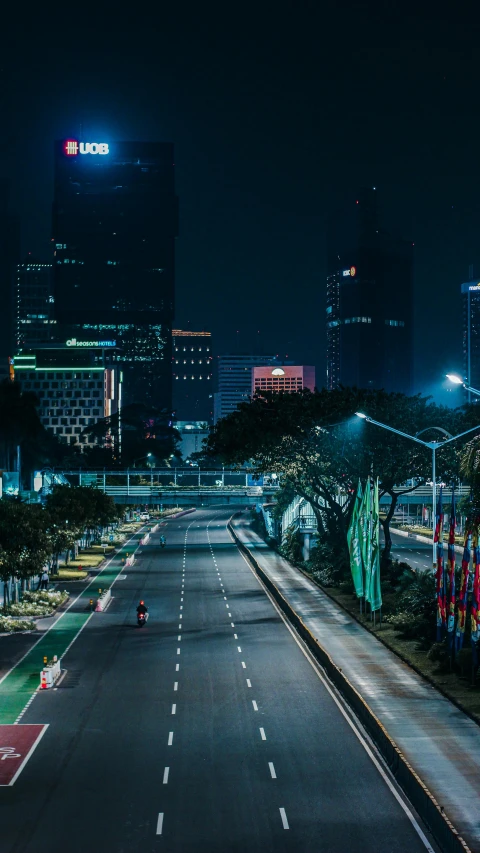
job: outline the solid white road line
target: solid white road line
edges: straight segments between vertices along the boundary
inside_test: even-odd
[[[168,746],[171,746],[173,742],[173,732],[169,732],[168,742]]]
[[[246,679],[247,685],[250,689],[251,687],[251,683],[250,679]]]
[[[163,784],[167,784],[168,782],[169,771],[169,767],[165,767],[163,779]]]
[[[172,704],[172,715],[175,715],[176,713],[176,704]]]
[[[178,682],[174,682],[174,691],[177,691],[178,689]]]
[[[160,835],[162,834],[163,822],[164,813],[159,813],[158,815],[157,824],[156,834]]]
[[[260,727],[260,729],[261,739],[265,741],[266,740],[266,736],[264,730],[264,728]]]
[[[258,711],[258,707],[257,704],[255,700],[252,700],[253,709],[256,711]]]
[[[284,829],[287,830],[289,829],[289,826],[285,810],[284,808],[279,809],[283,826]]]
[[[277,778],[274,766],[272,762],[269,762],[269,767],[272,779],[276,779]]]
[[[242,663],[242,666],[245,670],[246,666],[246,665],[244,661],[240,662]]]

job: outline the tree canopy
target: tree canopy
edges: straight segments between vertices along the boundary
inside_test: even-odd
[[[295,394],[264,392],[223,419],[214,427],[207,442],[207,452],[228,464],[250,463],[258,472],[277,472],[312,504],[320,530],[345,542],[352,498],[359,478],[378,477],[381,491],[391,496],[391,510],[383,522],[387,551],[390,546],[389,526],[399,495],[416,488],[431,478],[431,451],[420,444],[358,418],[354,413],[361,412],[380,422],[413,436],[422,431],[421,439],[434,441],[445,437],[437,428],[455,434],[469,428],[477,415],[471,409],[453,410],[435,404],[420,395],[410,396],[382,391],[343,388],[331,391],[302,391]],[[457,449],[453,442],[437,452],[437,473],[448,481],[459,475],[459,462]]]

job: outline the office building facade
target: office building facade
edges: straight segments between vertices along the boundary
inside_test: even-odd
[[[350,247],[345,236],[339,233],[329,235],[326,317],[327,361],[327,389],[333,389],[341,385],[381,389],[393,392],[411,393],[413,384],[413,243],[390,236],[379,228],[376,201],[376,190],[372,188],[361,192],[355,202],[356,224]]]
[[[264,391],[292,393],[304,389],[308,389],[313,392],[315,389],[315,367],[310,366],[284,365],[286,366],[266,367],[254,366],[252,369],[252,380],[251,395],[260,394]]]
[[[172,321],[174,309],[175,241],[178,231],[178,207],[174,183],[173,144],[167,143],[134,142],[90,143],[70,139],[55,142],[55,188],[53,212],[55,311],[61,337],[114,338],[120,350],[124,373],[125,404],[139,402],[170,412],[172,407],[171,394]]]
[[[66,444],[78,444],[82,447],[96,445],[96,439],[83,433],[84,429],[104,418],[118,413],[122,406],[122,372],[114,357],[114,342],[104,341],[81,341],[77,339],[71,339],[63,344],[49,344],[37,348],[35,353],[15,355],[14,361],[14,378],[21,382],[23,390],[34,392],[39,400],[38,414],[42,423],[46,429]],[[117,452],[121,448],[113,446],[113,440],[107,440],[107,445]]]
[[[241,402],[248,402],[252,394],[252,371],[255,366],[274,367],[283,364],[276,356],[241,354],[237,355],[231,354],[226,354],[216,358],[217,376],[217,390],[214,396],[214,423],[234,411]]]
[[[52,270],[52,264],[39,263],[27,256],[24,263],[17,265],[15,287],[15,305],[16,309],[15,326],[15,352],[18,354],[49,342],[52,338],[54,327],[54,304]]]
[[[463,360],[463,372],[466,383],[475,388],[480,388],[480,281],[472,280],[461,284],[463,332],[462,336]],[[467,392],[469,402],[476,402],[479,398]]]
[[[187,421],[211,423],[213,416],[213,372],[212,333],[203,331],[172,330],[172,339],[173,410],[175,418],[180,421]]]

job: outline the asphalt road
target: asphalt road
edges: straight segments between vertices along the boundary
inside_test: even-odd
[[[160,550],[157,535],[113,588],[114,600],[106,612],[93,615],[62,660],[67,673],[59,689],[39,692],[22,718],[22,723],[49,723],[48,729],[13,787],[0,788],[0,849],[2,853],[124,853],[147,851],[175,853],[294,853],[401,853],[419,853],[428,849],[395,794],[388,776],[365,748],[349,716],[321,678],[230,539],[225,523],[231,511],[198,511],[166,525],[167,549]],[[149,605],[150,617],[145,629],[136,628],[135,607],[141,597]]]
[[[406,562],[414,569],[420,571],[424,571],[432,568],[432,545],[420,542],[397,534],[391,530],[392,544],[392,557],[401,561]]]

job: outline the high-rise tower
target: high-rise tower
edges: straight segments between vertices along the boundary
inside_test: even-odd
[[[140,401],[171,412],[171,370],[175,267],[174,249],[178,228],[178,205],[174,184],[173,144],[167,143],[139,142],[85,142],[69,139],[55,142],[55,187],[53,211],[55,310],[60,336],[107,337],[116,340],[124,370],[124,404]]]
[[[360,191],[355,203],[356,221],[352,229],[348,216],[338,222],[329,235],[326,320],[327,346],[327,387],[333,389],[340,385],[367,388],[383,388],[388,391],[411,393],[413,381],[413,243],[392,236],[379,227],[375,187]]]

